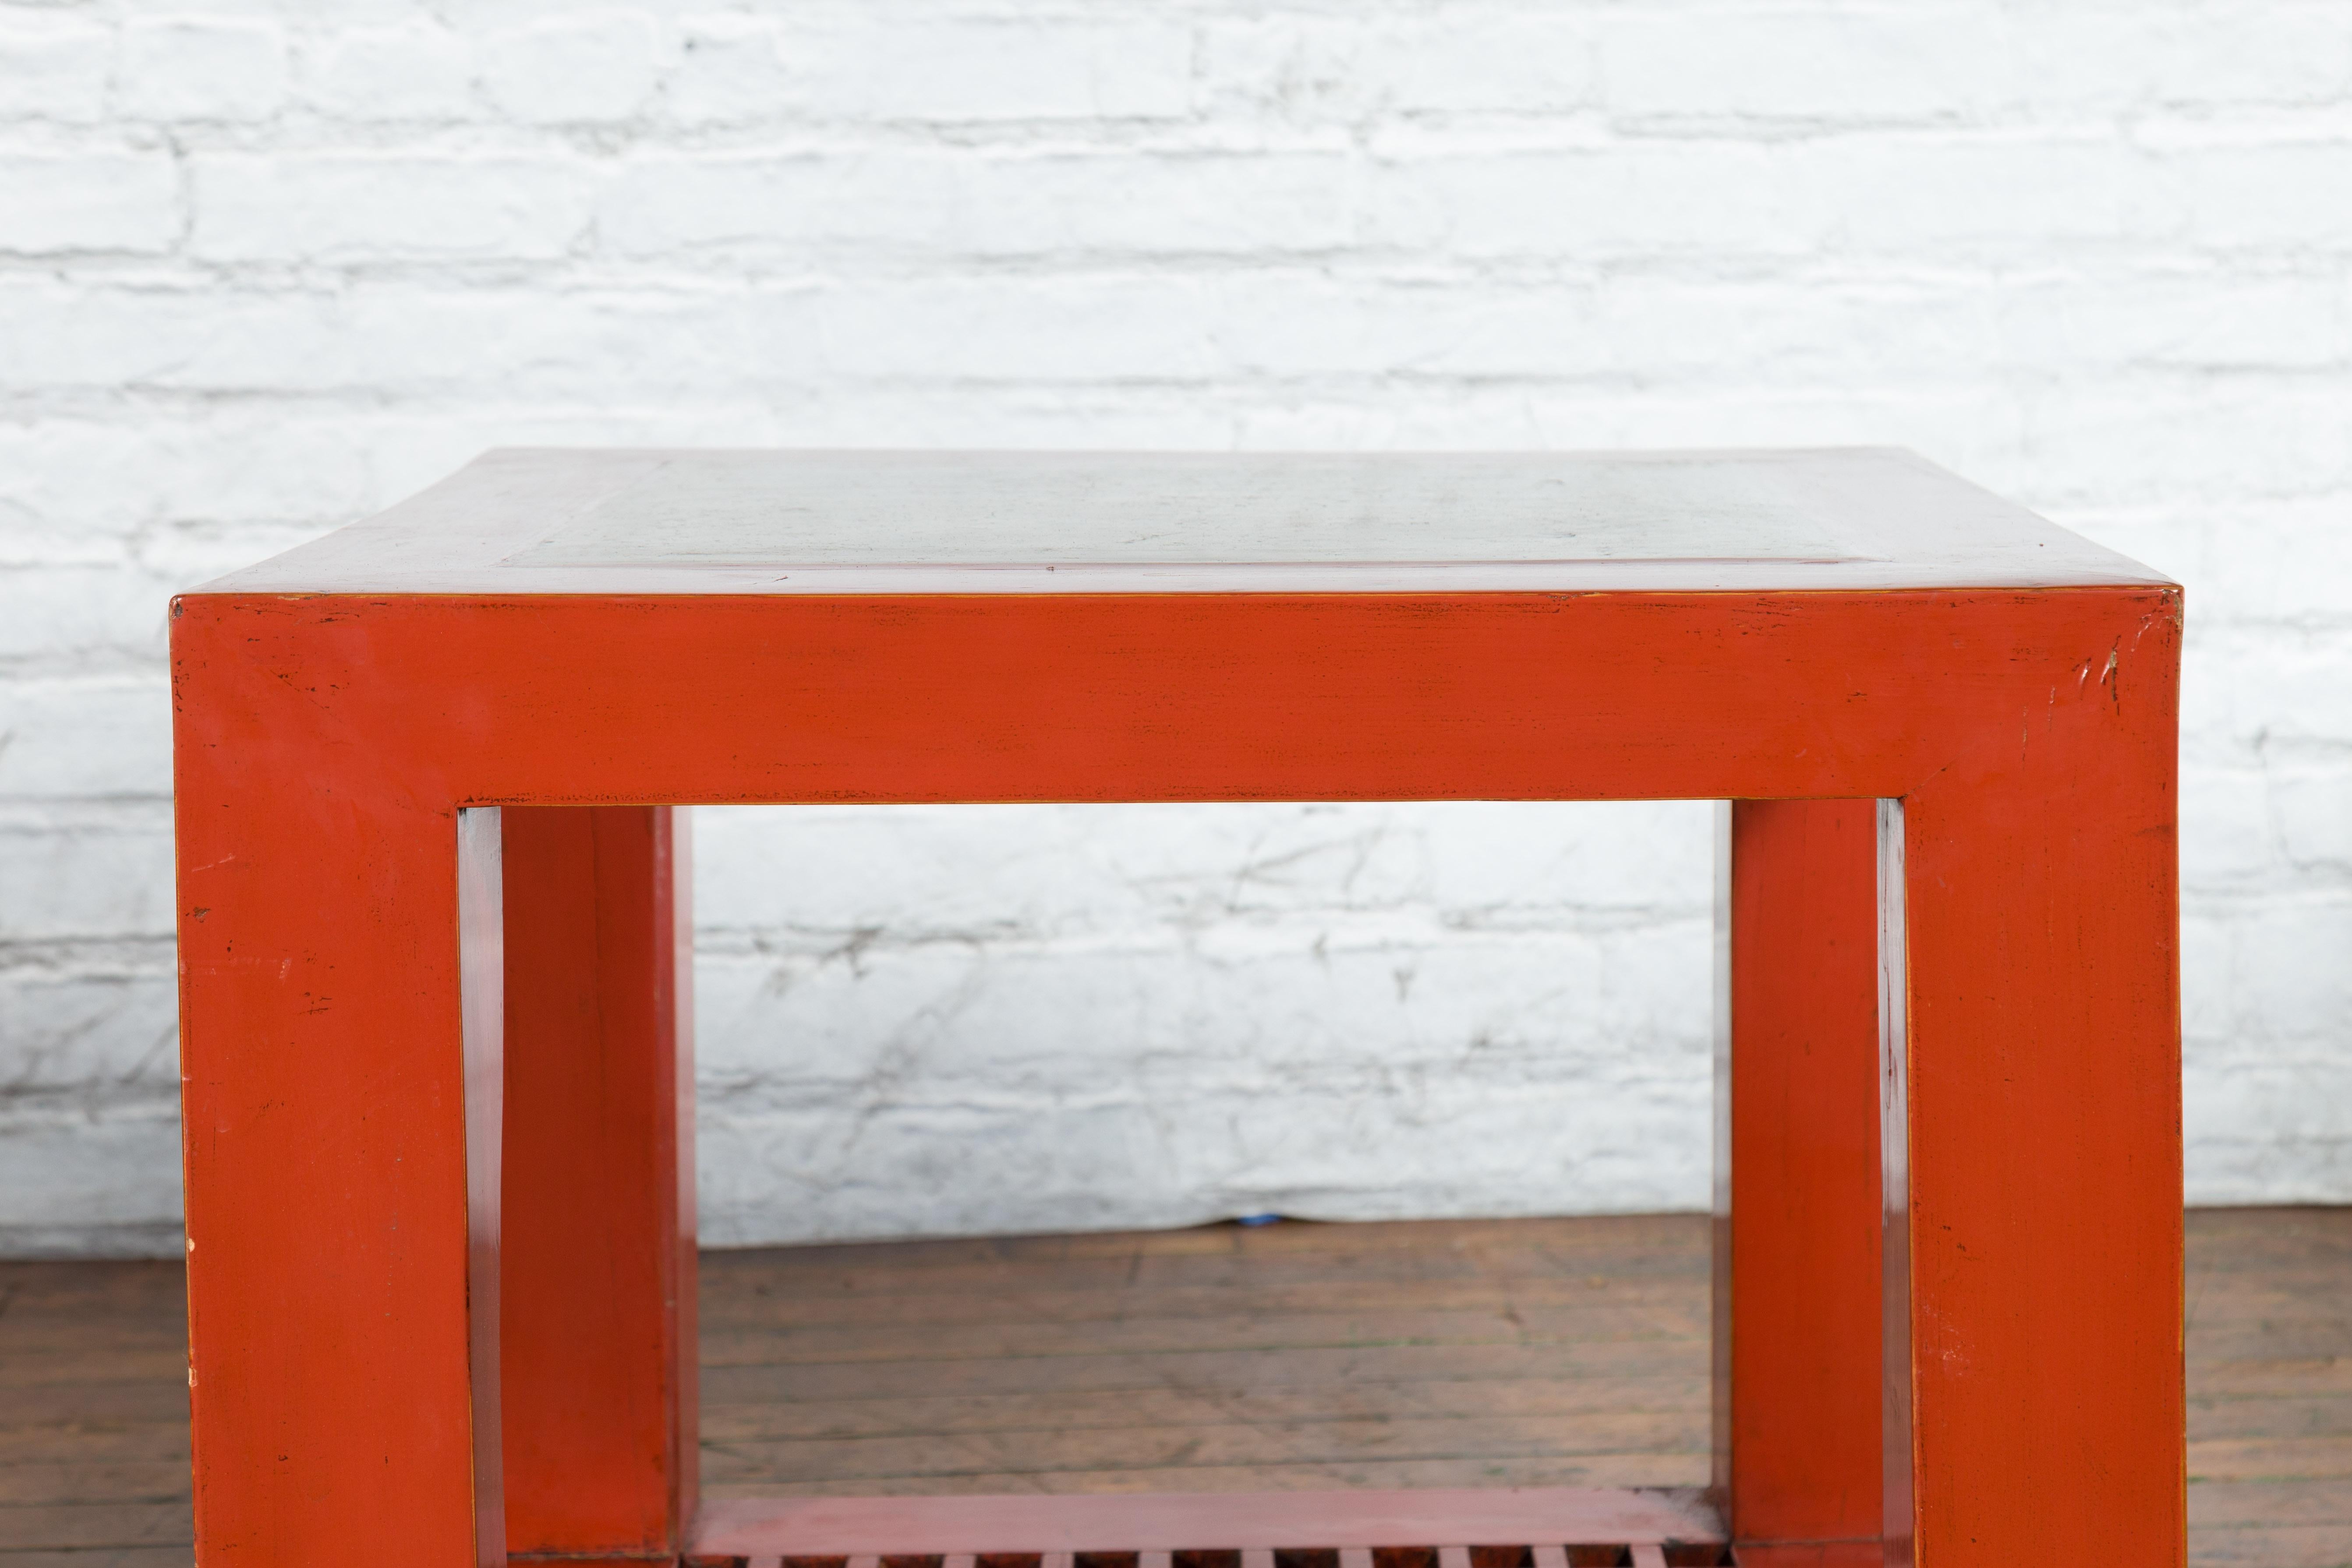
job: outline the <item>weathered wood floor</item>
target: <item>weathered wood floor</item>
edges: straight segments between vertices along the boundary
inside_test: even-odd
[[[1360,1485],[1696,1482],[1706,1478],[1706,1244],[1705,1221],[1681,1217],[1242,1229],[711,1254],[704,1258],[705,1478],[712,1496],[792,1492],[1269,1489]],[[2201,1211],[2189,1215],[2191,1557],[2201,1563],[2317,1568],[2352,1564],[2352,1209]],[[189,1563],[180,1270],[156,1264],[0,1264],[0,1568],[160,1568]]]

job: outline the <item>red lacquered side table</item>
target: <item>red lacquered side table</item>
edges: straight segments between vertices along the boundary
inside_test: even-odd
[[[2185,1552],[2175,773],[2179,589],[1902,453],[1344,456],[554,452],[495,453],[394,511],[179,598],[173,617],[196,1536],[208,1568],[761,1560],[1087,1553],[1239,1552],[1243,1568],[1305,1549],[1367,1568],[1374,1547],[1439,1547],[1442,1564],[1647,1563],[2178,1565]],[[1716,1485],[1702,1491],[1527,1490],[697,1502],[689,935],[682,803],[1728,798],[1719,1082]]]

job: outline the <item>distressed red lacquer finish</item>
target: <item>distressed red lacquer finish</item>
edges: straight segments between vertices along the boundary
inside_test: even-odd
[[[505,1060],[501,1373],[506,1538],[516,1555],[669,1561],[681,1551],[693,1500],[695,1379],[691,1029],[688,1016],[690,914],[682,816],[665,806],[504,808]]]
[[[1719,1217],[1717,1489],[1745,1543],[1747,1562],[1762,1566],[1878,1562],[1880,1556],[1882,1426],[1877,845],[1876,805],[1872,800],[1740,800],[1731,809],[1727,1053],[1717,1072],[1728,1141],[1717,1156],[1728,1212]]]
[[[441,1567],[499,1555],[485,1538],[502,1479],[518,1546],[624,1558],[668,1549],[690,1495],[684,1149],[677,1124],[647,1113],[683,1077],[683,1030],[663,1023],[660,912],[647,846],[596,859],[605,820],[659,837],[647,803],[1717,798],[1899,803],[1907,1193],[1889,1255],[1906,1260],[1892,1373],[1907,1396],[1908,1427],[1884,1437],[1909,1486],[1895,1549],[1930,1568],[2073,1560],[2178,1565],[2184,1555],[2174,751],[2180,605],[2177,588],[2150,584],[1818,592],[315,594],[225,589],[183,598],[173,618],[196,1527],[206,1563]],[[1852,1082],[1856,868],[1844,805],[1779,818],[1748,806],[1743,886],[1801,918],[1738,950],[1738,1040],[1774,1040],[1733,1104],[1742,1160],[1772,1092],[1863,1103]],[[1835,1223],[1787,1233],[1801,1255],[1857,1287],[1868,1229],[1853,1197],[1866,1144],[1766,1126],[1759,1197],[1735,1185],[1733,1367],[1739,1386],[1770,1388],[1820,1368],[1823,1413],[1859,1406],[1865,1355],[1800,1321],[1788,1267],[1758,1264],[1740,1204],[1751,1216],[1798,1189]],[[1734,1409],[1732,1529],[1784,1552],[1829,1552],[1757,1530],[1851,1528],[1870,1515],[1859,1424],[1811,1458],[1778,1453],[1791,1421]],[[527,902],[555,928],[510,937],[505,1258],[480,1202],[482,858],[497,837],[518,912]],[[600,1060],[633,1084],[588,1134],[625,1170],[551,1148],[560,1104],[550,1065],[564,1051]],[[541,1313],[565,1341],[630,1363],[590,1373],[615,1432],[567,1436],[552,1360],[523,1349]],[[1768,840],[1829,832],[1818,900]],[[615,1270],[608,1304],[556,1308],[548,1300]],[[1742,1326],[1792,1359],[1759,1371],[1740,1359]],[[510,1300],[503,1380],[495,1368],[498,1283]],[[600,1252],[587,1221],[609,1202],[618,1224]]]

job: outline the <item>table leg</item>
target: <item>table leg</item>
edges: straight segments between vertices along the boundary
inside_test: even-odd
[[[505,809],[505,1131],[501,1321],[507,1543],[516,1557],[561,1557],[574,1566],[672,1559],[681,1551],[694,1498],[696,1354],[690,913],[685,808],[608,806]]]
[[[499,1558],[495,1394],[497,1337],[482,1310],[496,1279],[498,813],[435,810],[322,760],[337,756],[192,691],[184,702],[176,767],[194,1531],[199,1561],[276,1567],[450,1568]]]
[[[1881,1521],[1881,1206],[1878,1136],[1878,916],[1876,803],[1869,800],[1755,800],[1732,803],[1728,850],[1727,1038],[1718,1044],[1716,1490],[1746,1565],[1875,1563]]]
[[[1889,1559],[1929,1567],[2097,1561],[2173,1568],[2185,1559],[2182,1214],[2174,751],[2166,693],[2107,692],[2112,658],[2095,698],[2034,719],[2024,743],[1941,772],[1904,801],[1908,1037],[1910,1507],[1889,1521]]]

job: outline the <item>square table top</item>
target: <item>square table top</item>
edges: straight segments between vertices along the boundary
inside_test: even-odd
[[[391,510],[205,585],[202,593],[542,595],[1621,591],[1658,592],[2162,585],[2168,579],[1897,448],[1616,453],[1286,453],[809,450],[495,450]]]

